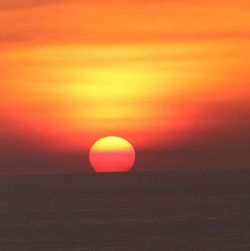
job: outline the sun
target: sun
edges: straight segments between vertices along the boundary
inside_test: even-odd
[[[98,140],[91,148],[89,152],[89,159],[92,166],[96,172],[127,172],[131,169],[134,164],[135,160],[135,152],[134,148],[128,141],[123,138],[114,136],[108,136],[110,137],[105,137]]]

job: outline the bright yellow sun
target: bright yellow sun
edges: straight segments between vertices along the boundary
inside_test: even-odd
[[[133,146],[126,140],[120,137],[112,136],[108,136],[110,137],[105,137],[98,140],[91,148],[89,154],[89,159],[92,166],[96,172],[125,172],[129,171],[132,167],[135,161],[135,151]]]

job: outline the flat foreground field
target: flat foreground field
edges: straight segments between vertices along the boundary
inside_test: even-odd
[[[73,250],[110,251],[114,250],[139,251],[221,251],[225,250],[250,251],[250,171],[198,171],[196,172],[163,172],[92,174],[84,174],[45,176],[0,176],[0,251],[16,250],[21,251],[40,250],[45,251],[49,250],[68,251]]]

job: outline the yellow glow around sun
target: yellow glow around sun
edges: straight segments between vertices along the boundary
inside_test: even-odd
[[[94,152],[102,151],[100,152],[107,151],[132,151],[133,149],[132,145],[129,142],[122,138],[114,136],[110,136],[108,137],[102,138],[99,140],[92,146],[91,151],[96,151]]]
[[[169,144],[174,141],[181,140],[181,132],[195,130],[199,123],[194,118],[201,108],[201,101],[206,103],[225,100],[232,102],[236,101],[249,100],[248,84],[245,80],[248,75],[247,59],[250,54],[250,50],[241,50],[241,48],[249,48],[249,42],[231,43],[216,40],[214,41],[189,41],[160,43],[130,44],[109,45],[105,44],[87,45],[51,45],[14,48],[1,52],[0,64],[1,68],[1,92],[0,109],[3,119],[1,125],[5,125],[14,134],[28,136],[37,139],[41,147],[74,151],[87,150],[91,142],[104,135],[121,135],[126,138],[133,139],[133,144],[137,147],[149,148],[162,143]],[[201,117],[197,118],[201,124],[205,118]]]

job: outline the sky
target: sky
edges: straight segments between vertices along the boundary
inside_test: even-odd
[[[89,149],[95,141],[102,137],[114,135],[126,138],[134,147],[137,154],[134,171],[168,170],[233,169],[250,168],[250,14],[250,2],[243,0],[213,0],[209,1],[195,0],[97,0],[91,1],[81,0],[0,0],[0,174],[31,174],[91,172],[88,156]]]

